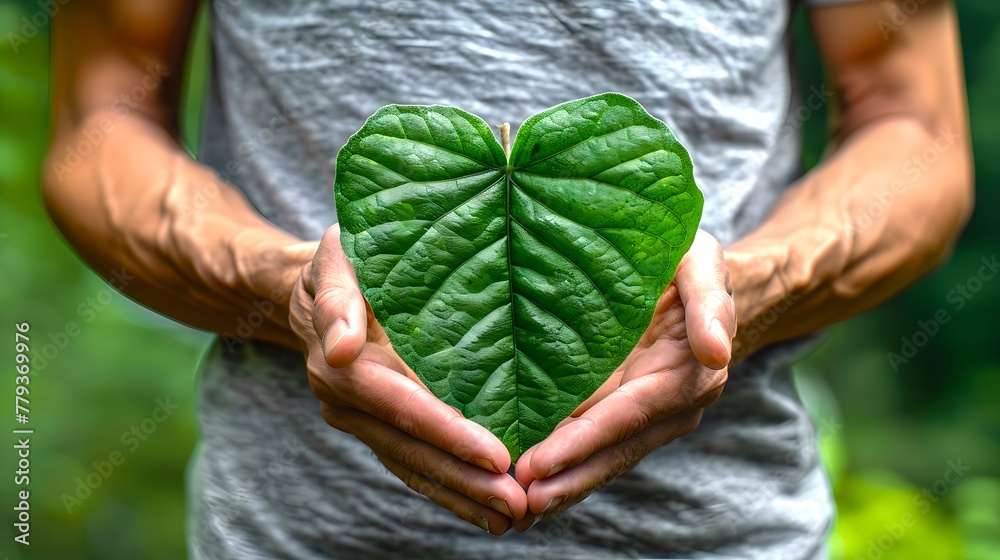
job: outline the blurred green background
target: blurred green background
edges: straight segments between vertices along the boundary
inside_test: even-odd
[[[6,342],[0,345],[0,363],[12,364],[14,322],[29,321],[35,353],[51,345],[35,364],[31,387],[32,467],[31,549],[3,540],[0,555],[11,558],[174,559],[184,557],[184,472],[195,441],[195,367],[210,338],[158,316],[117,294],[79,262],[45,216],[39,190],[39,171],[47,143],[48,31],[44,24],[32,38],[24,35],[24,20],[40,12],[36,1],[10,1],[0,4],[0,301]],[[1000,229],[988,213],[999,208],[1000,151],[1000,4],[994,0],[964,0],[958,3],[967,77],[978,190],[976,212],[950,262],[885,305],[829,330],[826,343],[799,365],[795,382],[818,422],[822,452],[833,482],[840,513],[829,546],[835,559],[998,559],[1000,552],[1000,340],[995,326],[1000,305],[1000,281],[970,282],[982,263],[998,252]],[[187,88],[186,137],[193,148],[205,75],[208,30],[202,25],[193,44]],[[803,89],[825,82],[817,54],[801,13],[795,22]],[[893,367],[886,354],[899,350],[941,308],[951,317],[909,362]],[[805,120],[803,162],[810,167],[820,158],[825,134],[825,116],[818,113]],[[1,496],[3,525],[13,524],[14,488],[8,475],[16,461],[11,445],[3,443]],[[978,289],[960,310],[949,295],[959,284]],[[162,422],[150,421],[160,399],[180,407]],[[13,396],[13,372],[5,368],[0,394]],[[130,440],[126,434],[134,426],[146,428],[146,440]],[[955,464],[970,469],[959,479],[947,471]],[[103,465],[115,451],[122,454],[121,465]],[[8,33],[21,33],[28,42],[12,44]],[[66,322],[74,321],[80,329],[67,331]]]

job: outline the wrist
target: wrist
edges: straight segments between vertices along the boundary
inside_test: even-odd
[[[174,180],[166,204],[170,227],[170,249],[165,252],[171,255],[178,269],[186,271],[187,283],[202,287],[213,299],[209,306],[215,316],[210,329],[241,340],[258,339],[297,348],[298,344],[288,324],[289,295],[301,269],[314,255],[316,243],[306,243],[268,222],[251,206],[240,192],[224,182],[210,169],[178,156],[182,161],[175,166]]]

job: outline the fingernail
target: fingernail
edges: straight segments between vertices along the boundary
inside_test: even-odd
[[[565,469],[569,464],[568,462],[555,462],[550,468],[546,476],[547,477],[552,476]]]
[[[494,461],[490,458],[475,457],[471,459],[472,463],[484,469],[492,471],[496,473],[502,473]]]
[[[563,495],[552,498],[543,510],[538,515],[543,515],[551,510],[555,508],[565,500],[569,495]]]
[[[508,502],[495,496],[490,496],[487,501],[489,506],[513,519],[514,517],[512,510],[510,507]]]
[[[529,529],[541,521],[542,521],[546,513],[553,509],[563,502],[568,496],[564,495],[552,498],[546,506],[540,513],[535,516],[532,524]]]
[[[731,355],[731,339],[727,331],[718,318],[713,318],[710,326],[710,330],[723,346],[726,349],[727,355]]]
[[[329,327],[324,335],[323,344],[324,352],[325,356],[329,356],[343,338],[351,329],[344,318],[339,318]]]
[[[484,517],[478,515],[472,514],[472,518],[473,522],[485,531],[490,532],[489,524],[488,520]]]

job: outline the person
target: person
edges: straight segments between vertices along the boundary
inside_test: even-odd
[[[827,481],[817,460],[815,429],[790,384],[789,368],[822,328],[876,305],[943,261],[971,212],[973,180],[956,17],[949,1],[807,1],[808,13],[830,81],[799,93],[790,51],[790,21],[798,3],[784,0],[616,2],[549,0],[415,2],[215,0],[212,4],[213,67],[199,162],[188,156],[179,140],[179,99],[195,1],[68,3],[52,23],[53,141],[44,176],[44,196],[53,220],[86,262],[106,278],[123,268],[136,278],[123,287],[125,294],[171,318],[221,335],[204,360],[199,381],[200,442],[190,469],[189,549],[193,558],[582,558],[655,557],[820,558],[834,510]],[[395,354],[367,307],[340,246],[331,186],[337,150],[377,107],[392,103],[454,105],[494,123],[517,122],[552,105],[605,91],[624,92],[667,123],[691,153],[705,202],[702,231],[681,265],[637,351],[642,365],[622,368],[586,404],[513,467],[501,442],[426,391]],[[806,119],[828,109],[833,117],[827,156],[811,173],[801,177],[798,130]]]

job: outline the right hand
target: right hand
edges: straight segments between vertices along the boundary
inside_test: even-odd
[[[396,353],[360,291],[352,265],[341,248],[339,226],[328,228],[311,263],[304,266],[290,298],[290,324],[303,346],[311,388],[320,401],[323,417],[331,426],[353,435],[370,447],[387,468],[410,487],[459,517],[493,534],[501,535],[526,513],[527,497],[515,479],[507,474],[511,461],[504,444],[487,429],[464,418],[462,414],[433,395]]]

